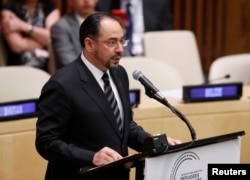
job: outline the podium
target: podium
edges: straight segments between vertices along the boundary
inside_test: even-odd
[[[136,168],[135,179],[138,180],[148,180],[183,179],[187,178],[194,177],[194,179],[207,179],[207,170],[208,164],[222,164],[226,163],[239,164],[240,162],[240,156],[241,136],[245,135],[245,131],[240,131],[231,133],[197,140],[190,142],[186,142],[178,145],[161,148],[161,151],[156,152],[153,146],[151,151],[149,150],[130,155],[122,159],[108,164],[103,166],[86,169],[82,168],[80,175],[84,180],[84,177],[93,173],[99,173],[102,171],[119,166],[123,166],[127,168]]]

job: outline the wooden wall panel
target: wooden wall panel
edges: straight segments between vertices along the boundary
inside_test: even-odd
[[[204,72],[207,73],[212,62],[215,58],[222,55],[221,44],[223,36],[221,35],[222,31],[222,27],[219,23],[223,21],[224,15],[223,17],[224,11],[224,0],[181,0],[175,1],[177,0],[172,0],[173,8],[173,13],[174,29],[181,29],[190,30],[194,32],[196,36],[198,48],[199,50]]]
[[[203,36],[204,28],[203,24],[204,20],[203,20],[204,4],[204,0],[200,0],[198,1],[197,2],[195,8],[197,9],[196,14],[196,22],[198,23],[196,23],[194,31],[197,39],[197,43],[200,54],[202,51]]]
[[[216,51],[215,47],[216,47],[214,40],[217,33],[218,33],[215,28],[214,19],[215,11],[214,13],[215,7],[215,2],[212,0],[210,0],[206,2],[206,7],[207,13],[203,15],[205,15],[204,19],[206,23],[205,26],[206,31],[205,32],[205,39],[204,43],[205,47],[205,51],[202,57],[205,70],[208,71],[208,67],[215,57],[214,56],[214,51]],[[216,2],[218,2],[217,0]]]
[[[194,11],[194,1],[192,0],[186,0],[185,6],[184,9],[185,9],[184,14],[184,25],[185,29],[190,30],[194,29],[192,28],[194,23],[193,13]]]
[[[216,26],[216,31],[217,33],[215,35],[215,44],[216,48],[215,57],[218,57],[222,55],[223,53],[223,47],[222,49],[223,44],[222,44],[224,29],[224,21],[225,17],[224,16],[225,9],[224,5],[225,6],[223,1],[219,0],[217,3],[215,11],[215,21],[214,25]]]
[[[226,15],[225,24],[226,29],[224,33],[225,33],[224,50],[225,54],[247,53],[249,53],[250,51],[250,1],[248,0],[227,0],[227,5],[225,11],[225,17]]]

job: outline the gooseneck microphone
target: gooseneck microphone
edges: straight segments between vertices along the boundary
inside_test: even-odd
[[[152,96],[156,96],[160,99],[164,99],[165,98],[163,94],[153,85],[153,83],[146,78],[141,71],[137,70],[135,70],[132,75],[135,80],[139,80],[141,83],[145,88],[146,94],[151,97]]]
[[[145,88],[145,92],[149,97],[154,99],[161,103],[167,107],[183,121],[188,127],[191,134],[191,135],[193,142],[196,140],[197,140],[196,135],[196,133],[194,129],[184,115],[178,110],[170,104],[162,93],[154,86],[152,82],[151,82],[145,77],[141,71],[137,70],[135,70],[132,75],[134,79],[140,81],[141,83]]]
[[[219,80],[225,79],[229,79],[231,77],[230,74],[228,74],[224,75],[224,76],[213,79],[209,80],[206,84],[210,84]]]

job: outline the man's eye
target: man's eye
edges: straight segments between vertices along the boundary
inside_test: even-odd
[[[112,46],[116,44],[116,41],[115,40],[111,40],[107,43],[111,46]]]

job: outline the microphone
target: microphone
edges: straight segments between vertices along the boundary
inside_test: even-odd
[[[146,92],[146,96],[147,94],[150,98],[154,98],[155,99],[167,107],[183,121],[188,127],[191,134],[192,140],[193,140],[192,143],[197,139],[196,137],[196,133],[194,129],[191,125],[190,123],[182,113],[177,109],[171,105],[158,89],[154,86],[152,82],[151,82],[145,77],[141,71],[137,70],[135,70],[132,75],[135,80],[139,80],[140,81],[142,85],[144,85]]]
[[[141,71],[137,70],[135,70],[132,75],[135,80],[139,80],[141,83],[145,88],[146,94],[151,97],[153,96],[157,96],[158,98],[162,100],[165,99],[164,95],[154,86],[152,82],[151,82],[145,77]]]
[[[221,77],[216,78],[208,81],[206,84],[208,84],[218,81],[218,80],[227,79],[231,77],[230,74],[227,74]]]

